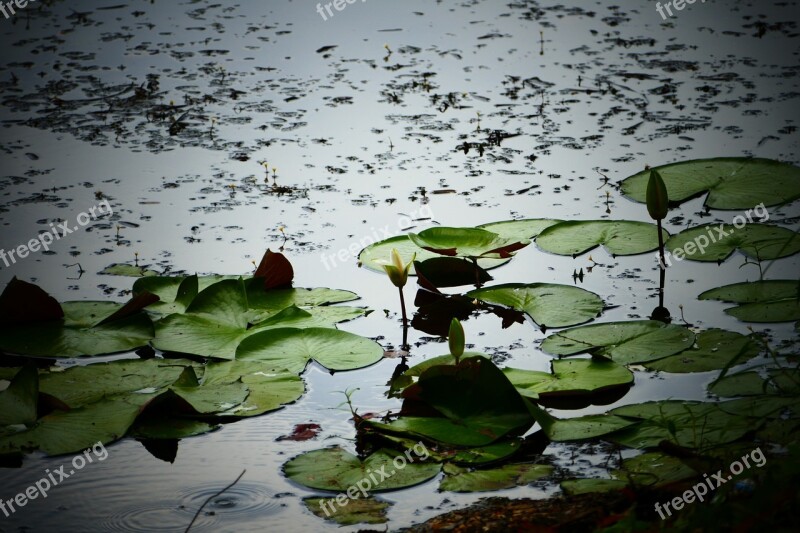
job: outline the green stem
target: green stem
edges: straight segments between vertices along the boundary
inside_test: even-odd
[[[408,349],[407,340],[407,336],[408,322],[405,303],[404,295],[402,286],[397,289],[399,290],[401,306],[402,313],[403,333],[403,349]]]

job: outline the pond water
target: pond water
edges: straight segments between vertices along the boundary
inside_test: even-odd
[[[13,276],[36,283],[59,300],[126,298],[134,279],[98,274],[110,264],[135,262],[163,273],[250,274],[266,248],[283,251],[295,267],[295,286],[354,290],[374,313],[338,327],[376,340],[389,351],[402,341],[397,294],[385,277],[360,267],[351,253],[370,237],[395,235],[432,225],[467,226],[515,218],[650,220],[644,206],[625,199],[613,185],[649,165],[720,156],[757,156],[798,164],[798,2],[694,3],[664,21],[650,1],[572,3],[482,0],[443,2],[369,0],[350,4],[325,20],[312,1],[216,3],[204,1],[123,3],[76,0],[33,4],[0,23],[0,81],[3,167],[0,173],[0,248],[9,251],[57,221],[71,221],[106,199],[114,212],[55,243],[49,253],[36,253],[0,270],[3,287]],[[358,387],[352,398],[360,413],[396,410],[400,401],[386,398],[386,384],[399,360],[387,358],[367,369],[333,374],[313,363],[304,375],[307,391],[299,401],[275,413],[226,425],[217,432],[181,441],[174,465],[155,458],[138,442],[129,438],[108,446],[108,459],[85,468],[41,499],[0,520],[0,531],[175,531],[185,529],[199,505],[246,470],[243,480],[211,503],[193,526],[194,531],[343,530],[310,514],[301,499],[316,494],[283,478],[280,466],[298,453],[337,444],[354,450],[354,428],[341,391]],[[529,246],[510,263],[491,272],[495,283],[575,283],[602,296],[608,306],[600,321],[647,318],[657,304],[658,270],[653,254],[614,258],[600,248],[577,258],[555,256]],[[667,270],[664,306],[695,326],[748,333],[747,324],[723,313],[723,303],[697,300],[698,293],[724,284],[759,279],[759,270],[738,254],[720,265],[684,261]],[[481,315],[463,322],[469,349],[489,354],[501,365],[548,371],[551,358],[537,347],[545,335],[529,320],[504,330],[495,316]],[[653,399],[703,399],[715,372],[671,376],[637,369],[633,389],[613,404],[552,413],[566,418]],[[477,500],[482,494],[439,493],[437,480],[390,494],[389,528],[405,527]],[[2,469],[0,498],[11,498],[69,459],[33,454],[17,469]],[[608,451],[599,446],[549,445],[548,460],[572,473],[602,472]],[[700,197],[672,210],[665,227],[671,234],[700,223],[731,221],[738,211],[706,210]],[[411,329],[411,364],[447,352],[446,340]],[[556,483],[547,482],[491,494],[543,498],[558,491]],[[321,434],[307,442],[276,441],[303,422],[320,424]],[[766,278],[797,278],[797,257],[771,262]],[[769,210],[770,220],[797,229],[797,204]],[[778,342],[796,337],[793,323],[761,325]],[[89,363],[84,359],[60,361],[63,366]],[[586,277],[576,283],[572,273],[582,268]]]

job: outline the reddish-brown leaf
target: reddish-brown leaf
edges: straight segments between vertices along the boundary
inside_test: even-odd
[[[265,290],[284,288],[290,288],[292,283],[294,274],[292,265],[283,254],[272,252],[268,249],[264,255],[253,277],[264,278],[264,286]]]
[[[15,276],[8,284],[0,297],[0,325],[9,325],[60,319],[64,316],[63,310],[57,300],[50,296],[42,289],[36,285],[18,280]]]

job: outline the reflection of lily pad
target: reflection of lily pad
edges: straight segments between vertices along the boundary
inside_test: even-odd
[[[748,337],[734,332],[716,329],[700,332],[696,337],[696,345],[675,355],[654,361],[645,362],[644,366],[650,369],[676,373],[701,372],[721,369],[730,364],[740,364],[755,357],[760,351],[759,346]]]
[[[585,395],[604,391],[614,388],[630,386],[633,382],[633,374],[627,368],[612,361],[607,361],[588,359],[574,359],[572,360],[555,360],[551,362],[552,368],[552,373],[508,368],[504,368],[504,373],[521,394],[533,399],[555,396]]]
[[[655,167],[664,180],[670,201],[674,203],[680,203],[709,192],[706,204],[709,208],[724,209],[748,209],[763,203],[767,206],[777,205],[787,203],[800,197],[800,168],[788,164],[766,159],[734,158],[718,158],[687,161]],[[624,194],[639,202],[646,203],[646,190],[650,173],[650,169],[638,173],[622,181],[621,189]]]
[[[768,280],[764,281],[738,283],[708,290],[699,295],[699,300],[716,300],[735,303],[740,305],[724,310],[726,313],[746,322],[779,322],[792,321],[800,318],[800,282],[793,280]]]
[[[404,454],[387,450],[379,450],[362,460],[339,447],[335,447],[303,453],[284,464],[283,471],[287,478],[308,488],[346,493],[350,487],[358,487],[360,482],[368,493],[380,492],[413,486],[433,478],[440,472],[441,465],[434,463],[418,462],[410,463]],[[390,477],[375,474],[377,483],[373,483],[368,474],[382,472]],[[411,452],[411,458],[416,456]],[[399,464],[405,465],[400,469]]]
[[[795,368],[773,368],[766,371],[766,378],[755,371],[749,371],[728,375],[710,385],[708,391],[723,397],[770,395],[786,395],[791,394],[796,395],[800,394],[800,371]]]
[[[313,359],[329,370],[350,370],[368,366],[382,359],[384,352],[380,345],[371,340],[348,332],[327,328],[278,328],[259,332],[246,338],[239,346],[236,355],[237,360],[262,362],[265,371],[270,371],[287,369],[291,372],[302,373],[309,361]]]
[[[443,467],[446,474],[439,484],[439,491],[466,492],[477,492],[501,490],[515,487],[521,485],[526,485],[552,473],[553,467],[549,465],[524,463],[520,464],[508,464],[495,468],[470,470],[450,465]]]
[[[784,227],[761,224],[749,224],[739,229],[731,225],[710,224],[691,228],[671,237],[666,243],[666,247],[675,259],[685,259],[708,262],[722,262],[738,249],[747,256],[755,260],[770,260],[790,256],[800,251],[800,234]],[[723,237],[719,232],[726,233]]]
[[[694,344],[695,336],[690,330],[680,326],[647,320],[641,321],[618,322],[581,326],[562,331],[546,338],[541,345],[541,349],[553,355],[566,356],[584,353],[606,357],[620,364],[642,363],[670,356],[689,348]]]
[[[547,228],[536,238],[536,244],[543,250],[554,254],[578,256],[601,245],[612,255],[624,256],[640,254],[658,249],[658,231],[656,225],[643,222],[631,221],[592,220],[594,221],[572,221],[562,222]],[[665,239],[669,237],[669,233],[663,230],[663,235]]]
[[[418,234],[409,234],[409,239],[420,248],[442,255],[472,258],[488,257],[498,259],[510,258],[514,252],[530,244],[529,239],[506,238],[487,230],[476,228],[464,228],[434,227],[422,231]]]
[[[600,314],[604,305],[602,299],[596,294],[581,288],[555,284],[536,283],[527,285],[521,284],[507,284],[470,291],[466,296],[490,303],[506,306],[527,313],[539,326],[551,328],[571,326],[591,320]]]

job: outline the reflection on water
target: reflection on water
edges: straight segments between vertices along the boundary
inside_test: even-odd
[[[396,293],[382,276],[357,268],[354,259],[328,269],[321,259],[427,206],[437,223],[456,227],[521,217],[648,219],[645,207],[622,198],[613,184],[645,166],[701,157],[754,155],[797,163],[797,123],[796,1],[772,6],[696,4],[665,22],[645,0],[619,5],[603,0],[584,8],[551,2],[364,2],[323,20],[310,2],[215,4],[210,2],[105,4],[78,0],[35,6],[0,24],[3,58],[0,68],[3,171],[0,175],[0,248],[10,249],[107,198],[115,214],[0,272],[3,285],[13,276],[37,282],[59,299],[124,297],[132,280],[96,274],[111,263],[138,263],[162,272],[245,273],[266,247],[282,248],[295,266],[298,286],[329,286],[357,291],[375,312],[342,328],[376,339],[391,350],[402,344]],[[284,480],[279,467],[297,453],[337,443],[352,448],[353,429],[340,392],[358,385],[354,401],[362,412],[396,409],[398,403],[383,396],[396,361],[384,361],[366,370],[332,375],[314,366],[307,371],[308,392],[299,402],[279,412],[227,426],[222,431],[181,442],[175,464],[158,461],[134,440],[109,446],[109,460],[86,469],[43,499],[0,521],[0,530],[178,530],[186,526],[202,501],[247,469],[244,480],[208,505],[195,524],[196,531],[335,530],[307,512],[299,499],[311,493]],[[602,296],[612,308],[603,314],[604,321],[649,317],[658,302],[659,273],[653,256],[614,258],[599,250],[578,258],[550,256],[529,246],[505,267],[491,272],[497,282],[575,283]],[[745,325],[722,313],[723,304],[695,299],[700,292],[729,282],[758,279],[758,269],[735,257],[720,266],[683,262],[667,270],[663,306],[699,327],[722,327],[746,334]],[[547,370],[550,360],[536,348],[544,334],[528,322],[503,329],[497,316],[483,315],[464,321],[468,342],[514,367]],[[614,406],[659,398],[702,399],[713,373],[682,376],[637,372],[634,388],[609,406],[589,406],[580,413],[604,412]],[[474,500],[475,496],[437,493],[437,481],[389,495],[391,527],[400,527]],[[2,470],[2,497],[10,498],[65,460],[31,457],[18,470]],[[604,449],[553,445],[546,450],[560,466],[587,474],[606,460]],[[737,213],[707,212],[698,198],[671,212],[665,228],[673,233],[700,222],[729,222]],[[411,363],[447,351],[437,336],[411,329]],[[320,423],[322,434],[308,442],[275,441],[299,423]],[[776,261],[769,277],[797,276],[797,259]],[[770,210],[772,221],[797,217],[797,207]],[[555,489],[523,488],[499,494],[543,496]],[[790,324],[769,327],[777,339],[791,335]]]

